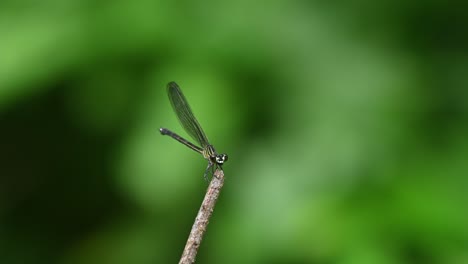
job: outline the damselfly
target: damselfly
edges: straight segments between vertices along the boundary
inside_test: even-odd
[[[168,96],[174,110],[180,122],[185,130],[195,141],[201,145],[200,147],[192,143],[173,132],[165,128],[160,128],[161,135],[167,135],[178,141],[193,150],[203,155],[206,160],[208,160],[208,164],[204,174],[204,178],[207,179],[207,175],[210,169],[217,168],[222,169],[222,165],[228,160],[227,154],[218,154],[213,146],[209,142],[199,123],[193,114],[193,113],[179,86],[174,82],[170,82],[167,87]]]

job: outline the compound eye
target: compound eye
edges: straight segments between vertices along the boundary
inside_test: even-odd
[[[215,161],[217,162],[215,163],[222,164],[227,160],[227,155],[223,154],[216,156]]]

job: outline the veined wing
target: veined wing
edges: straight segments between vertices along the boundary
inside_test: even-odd
[[[188,103],[179,86],[174,82],[170,82],[167,86],[168,95],[172,106],[180,122],[188,134],[202,146],[202,149],[209,144],[208,140],[206,136],[194,115]]]

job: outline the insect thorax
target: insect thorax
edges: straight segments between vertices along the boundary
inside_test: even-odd
[[[203,152],[202,153],[205,159],[211,160],[217,155],[216,151],[212,145],[207,145],[203,150]]]

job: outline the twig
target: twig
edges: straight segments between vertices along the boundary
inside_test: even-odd
[[[206,230],[207,226],[217,200],[219,196],[220,191],[223,186],[224,182],[224,175],[223,171],[217,169],[214,174],[208,188],[204,199],[197,215],[185,247],[181,258],[179,264],[191,264],[195,262],[195,259],[204,234]]]

